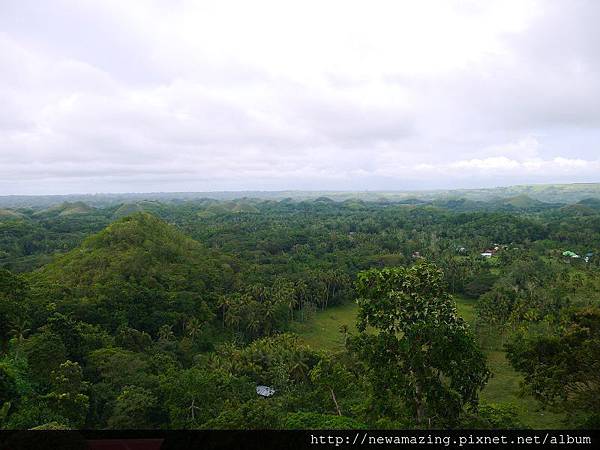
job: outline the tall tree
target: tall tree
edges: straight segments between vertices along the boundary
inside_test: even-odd
[[[445,289],[442,272],[435,265],[423,262],[408,268],[388,268],[380,270],[373,269],[359,273],[357,283],[359,314],[357,327],[361,334],[348,343],[371,368],[376,402],[386,408],[397,399],[401,400],[419,426],[454,424],[466,405],[477,403],[479,391],[485,384],[489,376],[484,355],[476,345],[472,334],[463,320],[457,314],[455,303]]]
[[[525,390],[546,405],[556,407],[568,413],[572,419],[590,427],[597,428],[600,424],[600,307],[588,307],[573,311],[566,317],[555,335],[535,335],[529,336],[522,330],[507,346],[507,355],[513,367],[524,375],[524,384]]]

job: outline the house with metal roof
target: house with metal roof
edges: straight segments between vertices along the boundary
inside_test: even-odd
[[[259,396],[266,397],[270,397],[275,394],[275,389],[271,387],[262,385],[258,385],[257,387],[256,385],[256,392]]]

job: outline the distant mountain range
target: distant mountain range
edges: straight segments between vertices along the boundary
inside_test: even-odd
[[[190,201],[204,199],[227,200],[252,199],[271,200],[287,200],[294,201],[324,199],[335,201],[342,201],[352,199],[417,205],[424,203],[431,203],[435,205],[463,209],[480,209],[483,202],[494,208],[513,207],[517,209],[552,207],[558,204],[566,205],[584,201],[589,202],[600,202],[600,183],[578,183],[574,184],[523,185],[503,187],[472,189],[410,191],[246,191],[202,192],[87,194],[34,196],[19,195],[0,196],[0,208],[18,208],[49,209],[58,206],[62,209],[57,214],[66,215],[82,212],[85,208],[107,206],[123,204],[127,205],[121,213],[134,212],[143,209],[133,206],[143,201],[159,201],[163,203]]]

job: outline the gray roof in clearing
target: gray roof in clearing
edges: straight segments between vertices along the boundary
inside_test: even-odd
[[[272,389],[274,388],[267,386],[260,385],[256,386],[256,393],[261,396],[265,397],[269,397],[273,395],[275,393],[275,389]]]

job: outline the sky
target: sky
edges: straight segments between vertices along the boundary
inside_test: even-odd
[[[237,1],[135,0],[0,0],[0,195],[123,192],[253,190],[397,190],[485,187],[544,183],[600,182],[600,2],[593,0],[404,1],[400,0]]]

